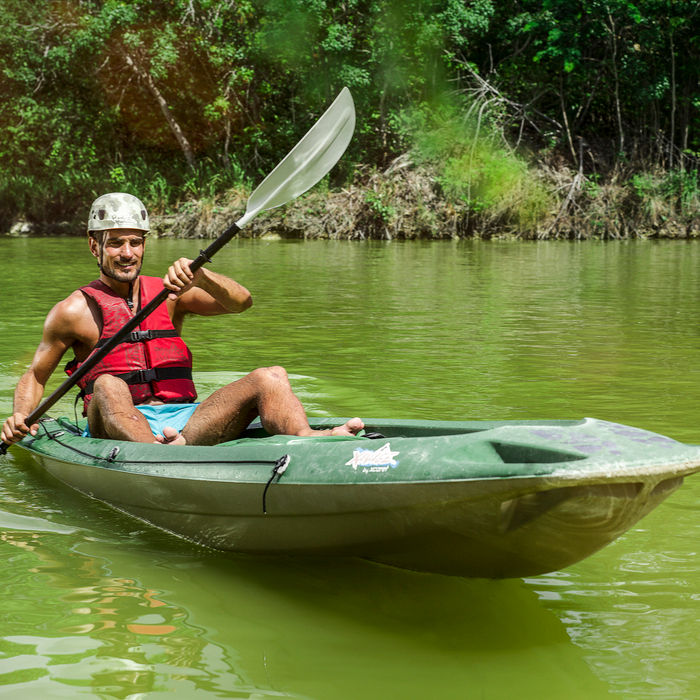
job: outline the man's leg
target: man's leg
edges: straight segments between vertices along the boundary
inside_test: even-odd
[[[128,386],[124,381],[111,375],[101,375],[95,380],[93,397],[88,406],[87,414],[90,433],[93,437],[140,442],[157,442],[146,419],[142,413],[135,408]]]
[[[318,431],[310,428],[303,406],[292,390],[286,371],[282,367],[274,366],[255,370],[241,379],[218,390],[200,404],[182,431],[182,435],[188,444],[211,445],[236,438],[258,415],[265,430],[271,435],[280,434],[304,436],[311,435],[354,435],[365,426],[359,418],[353,418],[345,424],[332,429]]]

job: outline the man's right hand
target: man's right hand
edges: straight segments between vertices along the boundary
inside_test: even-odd
[[[16,412],[5,421],[2,430],[2,441],[9,445],[19,441],[29,433],[36,435],[39,425],[35,424],[30,427],[26,425],[25,421],[27,414]]]

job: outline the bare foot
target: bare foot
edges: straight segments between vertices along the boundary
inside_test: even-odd
[[[336,427],[332,429],[329,434],[333,436],[355,436],[358,432],[364,428],[364,423],[360,418],[356,417],[349,420],[341,426]]]
[[[172,427],[165,427],[163,430],[163,434],[154,437],[157,443],[170,445],[186,445],[187,443],[183,435]]]

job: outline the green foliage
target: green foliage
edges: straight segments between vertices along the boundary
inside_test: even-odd
[[[385,196],[381,193],[376,192],[372,190],[368,190],[365,194],[365,200],[374,214],[384,223],[388,223],[396,214],[396,209],[391,205],[386,203]]]
[[[527,165],[506,143],[524,140],[547,157],[576,161],[585,153],[585,167],[605,173],[623,168],[673,173],[695,173],[700,145],[698,6],[693,0],[591,0],[574,4],[566,0],[343,0],[170,0],[56,0],[34,3],[23,0],[3,0],[0,10],[0,128],[0,228],[20,216],[39,222],[83,217],[87,201],[100,192],[120,187],[141,195],[155,210],[166,210],[189,198],[216,197],[233,187],[258,181],[297,141],[345,84],[353,91],[359,119],[348,155],[332,173],[331,187],[351,178],[357,163],[380,170],[417,143],[425,161],[439,167],[439,181],[446,195],[476,211],[532,228],[551,207],[551,197]],[[693,208],[692,184],[684,183],[673,196],[684,209]],[[368,201],[380,218],[391,217],[390,201]],[[445,112],[444,94],[472,95]],[[408,130],[404,116],[409,111],[415,116]]]
[[[407,129],[414,136],[416,160],[431,164],[448,201],[465,204],[474,214],[502,221],[504,225],[519,231],[535,231],[555,205],[552,195],[538,179],[525,160],[507,146],[495,128],[498,117],[484,109],[477,111],[445,103],[430,110],[412,110],[407,117]]]
[[[532,135],[539,139],[545,131],[556,134],[558,144],[571,151],[579,137],[594,145],[604,158],[614,154],[612,166],[629,161],[630,157],[670,167],[680,164],[679,150],[674,148],[697,150],[700,143],[697,128],[700,114],[694,101],[698,95],[697,68],[700,61],[700,42],[698,38],[698,4],[691,0],[591,0],[573,5],[569,0],[526,1],[499,3],[498,12],[484,38],[481,50],[477,50],[476,63],[509,99],[522,105],[531,122],[540,128]],[[485,46],[495,46],[494,54],[484,55]]]
[[[650,220],[656,223],[669,219],[678,219],[682,221],[691,221],[700,217],[700,181],[697,170],[688,171],[684,170],[674,170],[666,172],[637,174],[632,177],[631,183],[641,206]]]

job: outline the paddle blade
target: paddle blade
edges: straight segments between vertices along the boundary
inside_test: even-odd
[[[253,192],[248,201],[246,212],[236,224],[240,229],[259,212],[283,205],[308,190],[327,174],[337,162],[346,149],[352,137],[355,124],[355,111],[352,96],[346,86],[331,105],[301,140]]]

